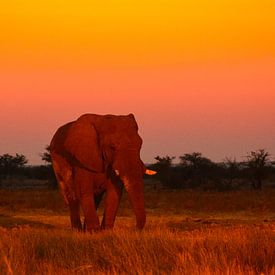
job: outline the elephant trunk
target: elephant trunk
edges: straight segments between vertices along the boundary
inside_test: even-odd
[[[129,197],[130,202],[136,217],[136,228],[141,229],[145,226],[146,220],[145,204],[144,199],[143,181],[142,180],[137,182],[132,182],[125,178],[121,181],[123,181],[124,185]]]

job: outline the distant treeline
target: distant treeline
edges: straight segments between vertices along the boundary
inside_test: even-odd
[[[57,187],[57,184],[55,178],[54,172],[52,168],[50,155],[49,152],[49,146],[47,146],[44,153],[40,155],[42,159],[45,163],[44,165],[28,165],[28,160],[23,154],[19,154],[11,155],[7,153],[0,156],[0,180],[19,179],[23,180],[28,179],[47,180],[52,187]]]
[[[185,154],[179,157],[179,162],[174,165],[175,157],[166,156],[162,157],[158,156],[155,159],[155,163],[148,165],[148,167],[159,172],[154,176],[163,187],[176,189],[191,188],[200,188],[206,190],[214,189],[221,190],[228,190],[242,188],[253,188],[259,190],[266,184],[274,185],[275,181],[275,161],[272,161],[271,156],[265,149],[260,150],[252,151],[246,156],[244,161],[239,162],[232,158],[225,158],[223,162],[217,163],[204,156],[200,153],[196,152]],[[0,155],[0,180],[17,179],[30,179],[47,180],[53,187],[57,186],[51,163],[51,158],[49,152],[49,146],[47,146],[44,153],[40,155],[45,164],[37,166],[28,166],[28,161],[24,155],[20,154],[13,155],[7,154]]]
[[[244,161],[239,162],[232,158],[225,158],[224,161],[219,163],[211,161],[209,158],[205,157],[200,153],[196,152],[179,156],[179,164],[173,164],[175,157],[166,156],[162,157],[158,156],[155,158],[156,162],[149,167],[159,172],[156,176],[163,186],[176,189],[187,188],[200,188],[206,190],[214,189],[221,190],[226,190],[242,188],[251,188],[261,190],[264,183],[274,186],[275,180],[275,162],[271,160],[271,156],[265,149],[259,149],[261,150],[252,151],[246,156]]]

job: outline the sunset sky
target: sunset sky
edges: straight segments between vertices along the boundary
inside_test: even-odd
[[[251,150],[265,148],[275,156],[275,0],[179,0],[125,1],[112,0],[106,1],[14,0],[0,2],[0,155],[6,153],[21,153],[26,155],[32,165],[41,163],[40,154],[60,125],[75,119],[83,113],[114,114],[135,113],[143,140],[142,159],[151,163],[156,155],[167,155],[176,156],[197,151],[216,161],[221,161],[227,156],[241,158]]]

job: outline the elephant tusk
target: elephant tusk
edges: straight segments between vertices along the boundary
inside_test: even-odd
[[[149,169],[146,169],[145,174],[148,175],[152,176],[153,175],[157,174],[157,172]]]
[[[118,177],[120,173],[119,174],[119,170],[115,170],[115,173]]]

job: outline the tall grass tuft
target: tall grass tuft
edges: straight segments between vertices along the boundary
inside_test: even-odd
[[[12,191],[0,190],[0,274],[30,275],[35,274],[152,274],[256,274],[275,274],[275,190],[271,189],[260,192],[253,192],[248,190],[227,192],[204,192],[188,190],[147,190],[145,195],[148,220],[145,230],[141,232],[135,230],[133,214],[127,196],[123,196],[114,230],[97,233],[92,235],[75,232],[70,229],[68,210],[57,191],[41,190]],[[98,210],[102,218],[102,207]]]
[[[127,228],[112,231],[108,231],[92,235],[73,232],[66,230],[33,229],[28,227],[21,227],[10,230],[1,229],[2,243],[2,253],[6,258],[9,266],[3,260],[0,265],[0,273],[5,274],[10,268],[10,274],[65,274],[71,274],[75,272],[79,274],[141,274],[145,273],[154,274],[166,274],[170,273],[193,274],[269,274],[275,273],[275,254],[274,237],[270,228],[264,228],[247,226],[198,230],[188,232],[159,228],[156,223],[154,228],[140,232]]]

